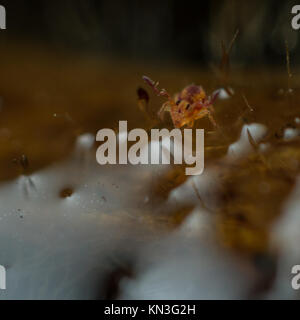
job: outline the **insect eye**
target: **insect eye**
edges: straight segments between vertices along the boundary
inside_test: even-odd
[[[178,100],[176,103],[177,106],[180,104],[181,100]]]
[[[189,103],[186,107],[186,111],[187,110],[190,108],[190,104]]]

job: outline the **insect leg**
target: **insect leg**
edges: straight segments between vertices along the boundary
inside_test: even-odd
[[[158,114],[159,118],[163,121],[163,118],[164,112],[171,112],[171,108],[169,103],[167,102],[166,104],[165,102],[159,111]]]
[[[210,104],[209,108],[211,112],[211,113],[215,113],[215,110],[212,104],[211,106]]]
[[[215,128],[218,128],[217,124],[210,110],[208,110],[208,117],[212,124],[213,124]]]
[[[193,128],[194,124],[194,120],[193,120],[191,121],[187,124],[188,129],[189,128]]]

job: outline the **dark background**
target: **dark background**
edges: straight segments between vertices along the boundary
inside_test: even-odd
[[[281,64],[285,54],[284,40],[288,40],[294,64],[298,64],[300,51],[299,37],[300,31],[294,31],[291,27],[291,8],[297,1],[254,0],[186,1],[175,0],[151,1],[133,0],[129,1],[118,0],[2,0],[1,4],[7,8],[7,29],[1,39],[30,42],[37,41],[51,47],[58,47],[120,57],[133,60],[141,60],[146,59],[164,61],[179,61],[185,63],[195,62],[203,65],[219,59],[222,39],[228,43],[238,28],[240,32],[232,54],[234,61],[241,64]]]

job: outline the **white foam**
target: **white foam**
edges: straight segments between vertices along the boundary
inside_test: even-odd
[[[280,254],[279,256],[277,277],[276,278],[274,287],[271,294],[271,298],[298,299],[300,294],[292,288],[291,283],[292,276],[291,274],[291,270],[293,266],[300,263],[300,253],[299,249],[300,239],[300,217],[299,213],[300,203],[300,177],[298,177],[293,191],[287,200],[283,208],[281,217],[276,223],[272,232],[272,240],[273,244],[278,250]]]
[[[284,134],[283,136],[284,140],[289,141],[287,140],[291,140],[298,136],[299,136],[300,133],[298,129],[291,128],[287,128],[284,130]]]
[[[270,145],[269,143],[260,143],[259,146],[259,151],[262,152],[266,152],[268,149],[269,151]]]
[[[86,149],[91,149],[93,146],[95,141],[95,137],[94,135],[90,133],[86,133],[78,137],[77,142],[77,146]]]
[[[257,123],[253,123],[253,124],[243,126],[239,140],[229,146],[227,156],[229,159],[233,159],[245,156],[253,151],[253,148],[249,140],[248,134],[248,130],[256,143],[259,143],[265,135],[267,131],[267,130],[266,126]]]
[[[230,98],[230,96],[227,91],[223,88],[221,88],[220,90],[219,88],[219,93],[218,98],[221,99],[225,100]]]

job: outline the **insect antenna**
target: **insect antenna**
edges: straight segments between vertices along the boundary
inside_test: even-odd
[[[254,111],[253,107],[249,104],[248,100],[244,94],[242,94],[243,99],[246,105],[250,111],[250,112],[254,112]]]
[[[218,99],[220,92],[220,90],[217,90],[213,92],[209,99],[209,105],[211,105]]]
[[[290,56],[288,42],[289,41],[285,40],[286,58],[286,65],[288,78],[287,83],[288,89],[287,87],[287,92],[289,108],[291,109],[292,107],[292,100],[291,102],[292,97],[291,96],[293,92],[293,90],[291,86],[292,74],[290,66]]]
[[[159,82],[156,82],[149,78],[150,77],[145,76],[141,77],[143,78],[144,82],[148,84],[154,91],[157,95],[158,96],[163,96],[169,98],[167,99],[171,99],[171,97],[168,92],[164,89],[160,89],[158,88],[159,84]]]
[[[265,156],[259,151],[259,146],[257,142],[255,140],[251,134],[249,129],[247,127],[247,133],[249,142],[253,148],[255,152],[259,157],[261,161],[268,170],[269,168],[269,166]]]
[[[238,28],[234,35],[227,50],[227,55],[229,56],[231,52],[233,45],[236,40],[237,37],[239,33],[239,29]]]
[[[286,39],[285,43],[286,51],[286,63],[288,78],[288,91],[289,93],[292,92],[291,86],[291,82],[292,76],[290,65],[290,57],[288,43]]]
[[[227,88],[227,86],[230,70],[230,54],[232,50],[234,44],[239,33],[239,29],[237,29],[227,49],[225,45],[223,40],[221,43],[222,51],[222,56],[221,60],[220,69],[222,80],[220,80],[224,83],[224,87],[227,92],[230,96],[232,96],[232,92]]]

